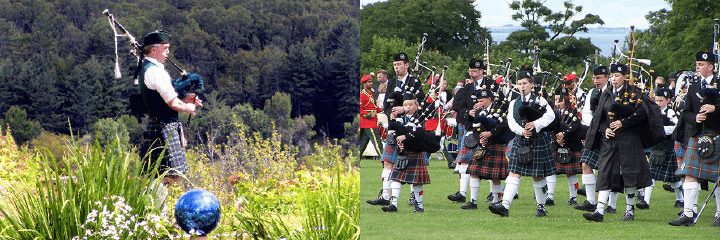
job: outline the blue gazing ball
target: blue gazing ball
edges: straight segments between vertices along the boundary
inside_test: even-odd
[[[175,217],[178,224],[185,232],[189,233],[193,232],[200,236],[208,235],[218,224],[220,220],[221,213],[219,201],[217,199],[213,194],[205,190],[199,189],[193,189],[182,195],[178,200],[175,207]]]

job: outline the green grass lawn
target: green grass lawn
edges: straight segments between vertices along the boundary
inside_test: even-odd
[[[568,198],[567,182],[564,175],[558,176],[555,197],[556,206],[547,206],[548,216],[540,218],[534,216],[536,210],[531,177],[521,177],[519,196],[512,204],[509,217],[500,217],[491,213],[487,208],[487,203],[482,202],[489,191],[488,181],[480,181],[478,210],[460,210],[461,204],[449,201],[445,196],[455,193],[459,187],[458,175],[452,173],[444,161],[432,160],[428,169],[432,183],[424,187],[424,213],[413,213],[413,208],[407,206],[410,190],[409,185],[403,185],[398,213],[385,213],[377,206],[366,204],[365,200],[375,199],[382,186],[380,180],[381,165],[377,160],[365,159],[361,161],[360,221],[361,239],[548,239],[720,239],[720,228],[710,226],[716,208],[714,198],[710,200],[695,227],[676,227],[668,225],[668,221],[676,218],[679,209],[673,208],[675,195],[662,189],[662,182],[656,182],[649,209],[645,210],[636,209],[635,222],[621,222],[625,207],[625,197],[622,193],[618,198],[618,214],[605,214],[605,221],[601,223],[587,221],[582,216],[583,212],[566,205]],[[700,191],[698,205],[703,203],[710,191]],[[585,200],[585,196],[578,196],[579,203]],[[470,191],[468,187],[468,201]]]

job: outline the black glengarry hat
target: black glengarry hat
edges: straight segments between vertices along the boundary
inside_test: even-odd
[[[711,63],[715,62],[715,55],[706,51],[701,51],[696,54],[696,61],[702,61],[711,62]]]
[[[399,53],[397,53],[393,55],[393,61],[400,61],[409,62],[407,54],[403,52]]]
[[[156,44],[165,43],[169,43],[172,37],[173,36],[166,31],[164,30],[157,30],[147,34],[143,37],[142,42],[143,46],[148,46]]]
[[[606,75],[610,73],[607,66],[603,66],[601,65],[594,68],[593,73],[593,75],[599,75],[606,74]]]
[[[662,96],[668,98],[673,98],[673,91],[665,87],[658,87],[655,91],[655,96]]]
[[[623,64],[612,64],[610,69],[611,73],[617,73],[628,74],[628,70],[627,65]]]
[[[470,58],[469,64],[469,68],[472,69],[485,69],[485,65],[483,61],[475,58],[471,59]]]

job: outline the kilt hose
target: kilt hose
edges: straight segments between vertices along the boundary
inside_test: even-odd
[[[698,138],[692,136],[689,140],[685,155],[681,165],[676,173],[677,174],[695,177],[699,179],[715,182],[720,174],[720,139],[714,139],[714,151],[711,157],[707,158],[701,157],[697,149]],[[705,129],[702,135],[718,136],[717,132]]]
[[[552,155],[552,144],[550,136],[544,131],[536,134],[539,136],[528,139],[521,135],[516,135],[513,141],[513,145],[510,150],[510,154],[508,172],[518,173],[522,176],[539,177],[546,177],[555,174],[556,170],[555,161]],[[533,161],[531,164],[523,165],[518,163],[518,159],[517,148],[530,145],[532,144],[531,148]]]
[[[582,168],[580,160],[581,154],[581,152],[577,151],[579,152],[572,152],[571,155],[570,162],[566,164],[562,164],[556,161],[556,173],[557,175],[564,174],[568,175],[577,174],[582,174]],[[556,159],[557,152],[553,150],[553,159]]]
[[[503,179],[507,178],[508,172],[508,163],[504,153],[505,149],[505,144],[498,144],[496,145],[491,145],[485,148],[485,154],[483,158],[477,159],[471,159],[466,173],[472,176],[478,176],[482,179]]]
[[[385,162],[393,163],[394,164],[397,160],[398,154],[397,149],[397,145],[391,145],[386,143],[385,146],[382,156],[380,159],[380,163],[382,164]]]
[[[158,174],[166,173],[170,176],[177,176],[186,172],[188,168],[184,151],[181,142],[181,138],[182,126],[181,122],[175,122],[163,123],[151,119],[143,132],[143,139],[139,147],[139,152],[141,159],[145,159],[144,169],[146,173],[150,173],[150,168],[154,167],[158,160],[160,161],[158,167]],[[164,155],[160,158],[162,151],[164,151]]]
[[[597,171],[599,164],[598,165],[599,154],[595,151],[583,148],[581,151],[581,155],[580,160],[581,164],[583,162],[587,164]]]
[[[650,172],[652,179],[669,183],[680,181],[681,177],[675,174],[678,166],[674,149],[674,144],[672,140],[666,140],[659,145],[663,148],[665,153],[664,161],[660,165],[653,164],[653,161],[649,161]],[[652,150],[650,154],[650,160],[654,157]]]
[[[430,184],[430,178],[424,161],[425,153],[423,152],[408,152],[407,155],[397,157],[400,158],[407,158],[408,162],[406,169],[401,169],[393,168],[390,178],[390,180],[399,182],[404,183],[420,185],[423,184]]]

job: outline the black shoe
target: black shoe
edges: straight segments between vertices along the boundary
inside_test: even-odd
[[[693,219],[683,214],[681,214],[677,219],[669,221],[668,223],[673,226],[694,226]]]
[[[537,206],[537,210],[535,216],[538,217],[542,217],[546,216],[547,212],[545,208],[545,205],[539,204]]]
[[[577,194],[579,195],[586,196],[586,189],[584,185],[583,187],[582,187],[578,189],[577,190]]]
[[[672,192],[674,193],[674,189],[672,188],[671,184],[663,184],[663,188],[665,191]]]
[[[604,215],[599,213],[600,212],[594,211],[596,212],[588,213],[584,213],[583,216],[586,220],[598,222],[603,222],[604,220]]]
[[[596,209],[596,205],[591,203],[587,200],[586,200],[580,205],[574,206],[575,209],[580,210],[586,211],[589,212],[594,212]]]
[[[373,205],[384,205],[382,206],[390,205],[390,201],[382,198],[383,197],[378,197],[377,199],[373,200],[366,200],[367,203]]]
[[[448,166],[449,169],[453,169],[457,166],[453,163],[449,163]]]
[[[415,197],[414,192],[411,192],[411,194],[408,202],[408,206],[413,207],[417,205],[417,203]]]
[[[466,197],[464,196],[463,196],[459,191],[454,194],[450,195],[447,196],[448,200],[454,201],[457,202],[464,203],[466,201]]]
[[[549,206],[553,206],[555,205],[554,200],[555,199],[547,198],[546,201],[545,205]]]
[[[492,192],[490,192],[484,201],[485,202],[490,202],[494,199],[493,198]]]
[[[636,206],[639,209],[649,209],[649,204],[644,200],[639,200],[641,201],[637,203]]]
[[[517,194],[512,198],[515,199],[519,199],[519,194]]]
[[[492,204],[488,207],[491,212],[502,217],[508,217],[510,211],[501,204]]]
[[[424,212],[424,208],[421,208],[417,206],[415,206],[415,210],[414,208],[413,212]]]
[[[572,197],[568,200],[567,205],[577,206],[577,201],[576,197]]]
[[[477,209],[477,205],[476,201],[473,200],[462,206],[461,205],[461,209],[472,210]]]
[[[710,225],[710,226],[719,227],[720,227],[720,216],[716,216],[714,219],[714,220]]]
[[[621,220],[624,221],[634,221],[634,214],[630,211],[626,211],[625,214]]]
[[[383,212],[397,212],[398,210],[396,206],[391,204],[392,205],[383,206],[382,208]]]
[[[676,200],[675,203],[674,208],[684,208],[684,202],[679,200]]]
[[[610,213],[614,214],[617,213],[617,210],[614,208],[610,206],[607,206],[606,210],[605,211],[606,213]]]

